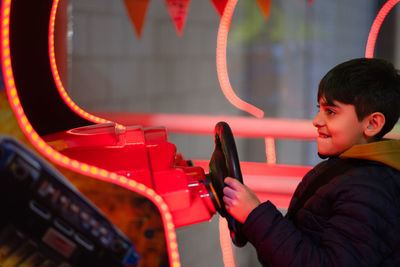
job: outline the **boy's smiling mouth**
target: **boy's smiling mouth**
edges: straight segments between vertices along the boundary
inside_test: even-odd
[[[329,138],[330,136],[330,135],[320,132],[318,132],[318,137],[321,138]]]

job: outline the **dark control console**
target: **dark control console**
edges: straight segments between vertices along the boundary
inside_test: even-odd
[[[10,136],[0,136],[0,266],[106,266],[133,266],[137,264],[139,257],[133,245],[128,238],[105,217],[100,210],[87,199],[67,180],[54,168],[40,157]]]

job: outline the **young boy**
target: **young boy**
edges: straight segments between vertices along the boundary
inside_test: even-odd
[[[225,178],[224,201],[228,212],[243,225],[242,229],[251,244],[256,248],[259,260],[263,265],[288,266],[400,266],[400,140],[387,140],[382,137],[391,130],[399,119],[400,109],[400,76],[391,63],[381,59],[371,59],[362,58],[351,60],[338,65],[326,74],[320,82],[318,94],[319,111],[312,122],[318,132],[318,154],[323,158],[329,158],[316,166],[304,177],[294,193],[285,218],[270,201],[261,204],[253,192],[243,184],[229,177]]]

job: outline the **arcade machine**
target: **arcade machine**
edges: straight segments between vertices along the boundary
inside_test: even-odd
[[[1,94],[1,114],[14,113],[16,117],[5,115],[1,132],[14,136],[2,135],[0,142],[1,212],[13,215],[0,224],[0,262],[5,266],[38,266],[36,260],[44,266],[180,266],[178,247],[175,228],[210,220],[217,213],[227,220],[232,243],[240,247],[248,242],[241,232],[241,225],[225,211],[222,199],[223,179],[229,175],[243,182],[242,175],[233,135],[229,124],[223,121],[217,123],[213,129],[215,148],[207,165],[196,165],[190,160],[186,160],[168,140],[166,128],[155,125],[144,127],[139,125],[127,126],[97,117],[79,108],[67,95],[58,74],[54,53],[54,25],[58,1],[39,1],[3,0],[1,9],[2,65],[7,94]],[[289,168],[292,176],[301,177],[309,167]],[[11,131],[6,125],[15,126]]]

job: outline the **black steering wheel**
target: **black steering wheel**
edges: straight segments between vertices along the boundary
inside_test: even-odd
[[[227,220],[232,241],[236,246],[241,247],[247,243],[247,239],[242,232],[242,224],[232,217],[226,210],[222,199],[223,197],[223,189],[225,186],[224,179],[228,176],[234,178],[243,183],[243,180],[241,171],[236,147],[233,135],[229,125],[225,122],[220,122],[216,124],[214,132],[215,136],[214,135],[215,148],[209,164],[209,173],[207,176],[214,188],[215,194],[214,204],[218,213]]]

